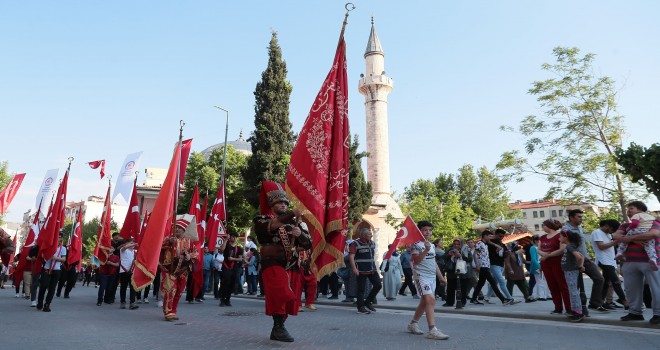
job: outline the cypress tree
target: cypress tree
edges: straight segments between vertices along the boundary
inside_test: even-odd
[[[361,158],[368,156],[368,152],[357,152],[359,145],[357,133],[349,146],[349,201],[348,218],[349,226],[354,223],[358,222],[362,220],[362,216],[368,209],[371,203],[372,195],[372,185],[366,181],[361,164]]]
[[[269,47],[269,57],[267,69],[262,72],[262,80],[257,83],[255,91],[255,129],[248,141],[250,142],[253,154],[249,159],[243,176],[247,186],[245,196],[251,205],[258,207],[259,203],[259,192],[261,181],[266,180],[284,182],[295,139],[294,133],[291,131],[292,125],[289,119],[289,105],[292,86],[286,79],[287,71],[286,64],[282,57],[281,49],[278,43],[277,33],[273,32]]]

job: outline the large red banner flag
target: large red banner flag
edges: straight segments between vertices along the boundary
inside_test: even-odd
[[[305,221],[311,224],[310,232],[313,240],[312,262],[316,269],[318,278],[327,274],[344,265],[343,260],[347,223],[349,187],[349,147],[348,90],[346,67],[345,46],[342,30],[333,64],[311,108],[292,153],[286,177],[286,191],[294,205],[303,212]]]
[[[181,149],[180,144],[175,148],[171,162],[165,179],[157,198],[146,228],[142,238],[142,242],[135,259],[135,269],[131,281],[131,283],[136,290],[141,290],[152,282],[158,267],[160,253],[164,236],[170,232],[173,219],[173,212],[175,200],[175,195],[178,195],[178,185],[177,180],[181,157]]]
[[[105,160],[98,160],[96,161],[88,162],[87,164],[89,165],[91,169],[98,169],[100,166],[100,177],[102,180],[105,174]]]
[[[107,260],[110,255],[110,251],[112,247],[111,238],[111,217],[112,213],[111,202],[111,186],[109,183],[104,205],[103,212],[99,224],[97,235],[97,243],[94,250],[94,256],[99,262],[100,266],[106,263]]]
[[[146,229],[146,228],[148,225],[150,214],[149,212],[145,211],[144,217],[143,217],[139,234],[136,240],[139,246],[140,245],[142,241],[142,238]]]
[[[69,251],[67,253],[67,265],[71,266],[78,262],[82,261],[82,235],[83,213],[83,206],[79,206],[77,217],[74,228]],[[76,267],[79,268],[80,264]]]
[[[6,211],[16,194],[21,185],[24,178],[26,174],[22,173],[23,174],[16,174],[0,193],[0,215],[5,215]]]
[[[384,261],[385,260],[389,259],[392,255],[395,249],[400,246],[407,246],[416,243],[425,239],[417,226],[413,220],[410,215],[405,219],[401,228],[398,232],[394,240],[389,249],[384,257]]]
[[[136,177],[134,184],[129,206],[122,228],[119,234],[123,239],[134,238],[137,242],[137,238],[140,232],[140,214],[138,202],[137,191],[137,187],[136,185],[137,179]]]

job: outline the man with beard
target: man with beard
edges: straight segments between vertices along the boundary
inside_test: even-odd
[[[298,296],[292,290],[290,269],[298,264],[297,247],[305,249],[311,248],[311,240],[306,225],[300,221],[301,214],[298,210],[288,211],[289,200],[284,191],[278,189],[267,193],[267,198],[272,214],[259,216],[254,219],[255,229],[261,248],[261,262],[266,304],[266,315],[272,316],[274,323],[269,339],[286,342],[294,342],[293,338],[284,327],[284,323],[288,315],[297,315]]]

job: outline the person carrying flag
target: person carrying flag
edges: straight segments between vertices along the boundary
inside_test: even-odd
[[[297,315],[299,295],[295,295],[292,289],[291,276],[288,270],[298,264],[297,247],[305,249],[311,248],[311,241],[306,224],[300,221],[301,214],[298,210],[288,211],[289,200],[283,190],[273,190],[267,193],[268,201],[272,214],[258,216],[254,219],[255,231],[261,247],[261,258],[262,274],[264,286],[266,315],[272,316],[274,323],[270,336],[271,340],[287,342],[294,342],[293,338],[284,326],[285,321],[288,315]]]
[[[421,298],[414,314],[413,318],[407,327],[407,331],[414,334],[420,335],[424,333],[419,327],[418,322],[425,312],[429,330],[429,332],[426,337],[430,339],[447,340],[449,337],[436,328],[434,314],[435,302],[436,276],[441,284],[446,284],[446,280],[442,274],[435,260],[435,251],[432,244],[429,240],[432,235],[433,225],[428,221],[420,221],[417,225],[423,236],[424,240],[414,243],[411,247],[415,286]]]
[[[186,286],[188,275],[191,270],[191,260],[196,257],[197,252],[192,250],[192,244],[189,238],[183,236],[190,222],[184,219],[177,219],[175,226],[175,234],[165,239],[162,246],[160,266],[161,266],[161,289],[163,300],[163,310],[166,321],[171,321],[178,320],[177,311],[178,303],[182,293]]]

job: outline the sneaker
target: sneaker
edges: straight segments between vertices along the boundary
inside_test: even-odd
[[[435,329],[430,330],[428,334],[427,333],[426,338],[431,339],[441,340],[445,340],[449,338],[449,336],[444,334],[439,330],[437,328],[433,328]]]
[[[488,299],[483,299],[484,304],[494,304],[496,303],[492,302]]]
[[[414,299],[420,299],[419,295],[416,294],[411,297]]]
[[[16,293],[15,298],[19,298],[19,293]]]
[[[644,320],[644,319],[643,315],[638,315],[629,313],[629,314],[626,315],[620,318],[621,321],[638,321]]]
[[[362,314],[368,314],[372,313],[370,311],[365,308],[367,307],[360,307],[359,309],[358,307],[357,313]]]
[[[148,298],[145,298],[141,301],[145,304],[148,304],[149,302]]]
[[[354,302],[354,298],[347,298],[343,300],[340,302],[348,303],[352,303]]]
[[[139,306],[134,304],[130,304],[129,308],[130,310],[134,310],[139,308]]]
[[[563,311],[561,310],[554,310],[549,314],[554,315],[562,315],[563,313]]]
[[[477,300],[471,300],[470,303],[476,305],[483,305],[485,304]]]
[[[617,309],[617,307],[610,303],[606,303],[602,305],[602,307],[608,310],[612,311]]]
[[[120,309],[126,309],[126,304],[125,302],[121,302],[120,305]]]
[[[141,299],[137,299],[136,303],[137,302],[139,304],[143,303],[142,302],[142,300]]]
[[[102,306],[102,303],[98,302],[100,303],[95,304],[98,306]]]
[[[600,306],[596,307],[591,305],[587,308],[592,309],[601,312],[608,312],[611,310],[609,310],[602,306]]]
[[[569,318],[570,322],[576,323],[581,322],[584,320],[584,315],[582,314],[574,314]]]
[[[195,302],[198,303],[203,303],[204,301],[203,300],[198,298],[199,299],[195,299]]]
[[[366,302],[365,307],[368,309],[372,312],[376,312],[378,311],[374,308],[372,303],[367,303]]]
[[[305,308],[311,311],[317,311],[317,308],[313,305],[305,305]]]
[[[31,302],[31,307],[36,307],[37,305],[37,301],[36,300]]]
[[[649,323],[655,325],[659,325],[660,323],[660,316],[656,315],[654,316],[650,319]]]
[[[413,323],[409,323],[407,327],[407,331],[413,334],[420,335],[424,334],[424,333],[420,328],[417,322],[411,322]]]
[[[299,312],[304,312],[304,310],[302,306],[299,306],[298,311]]]
[[[163,307],[163,302],[161,299],[159,302],[158,300],[158,305],[159,307]]]

